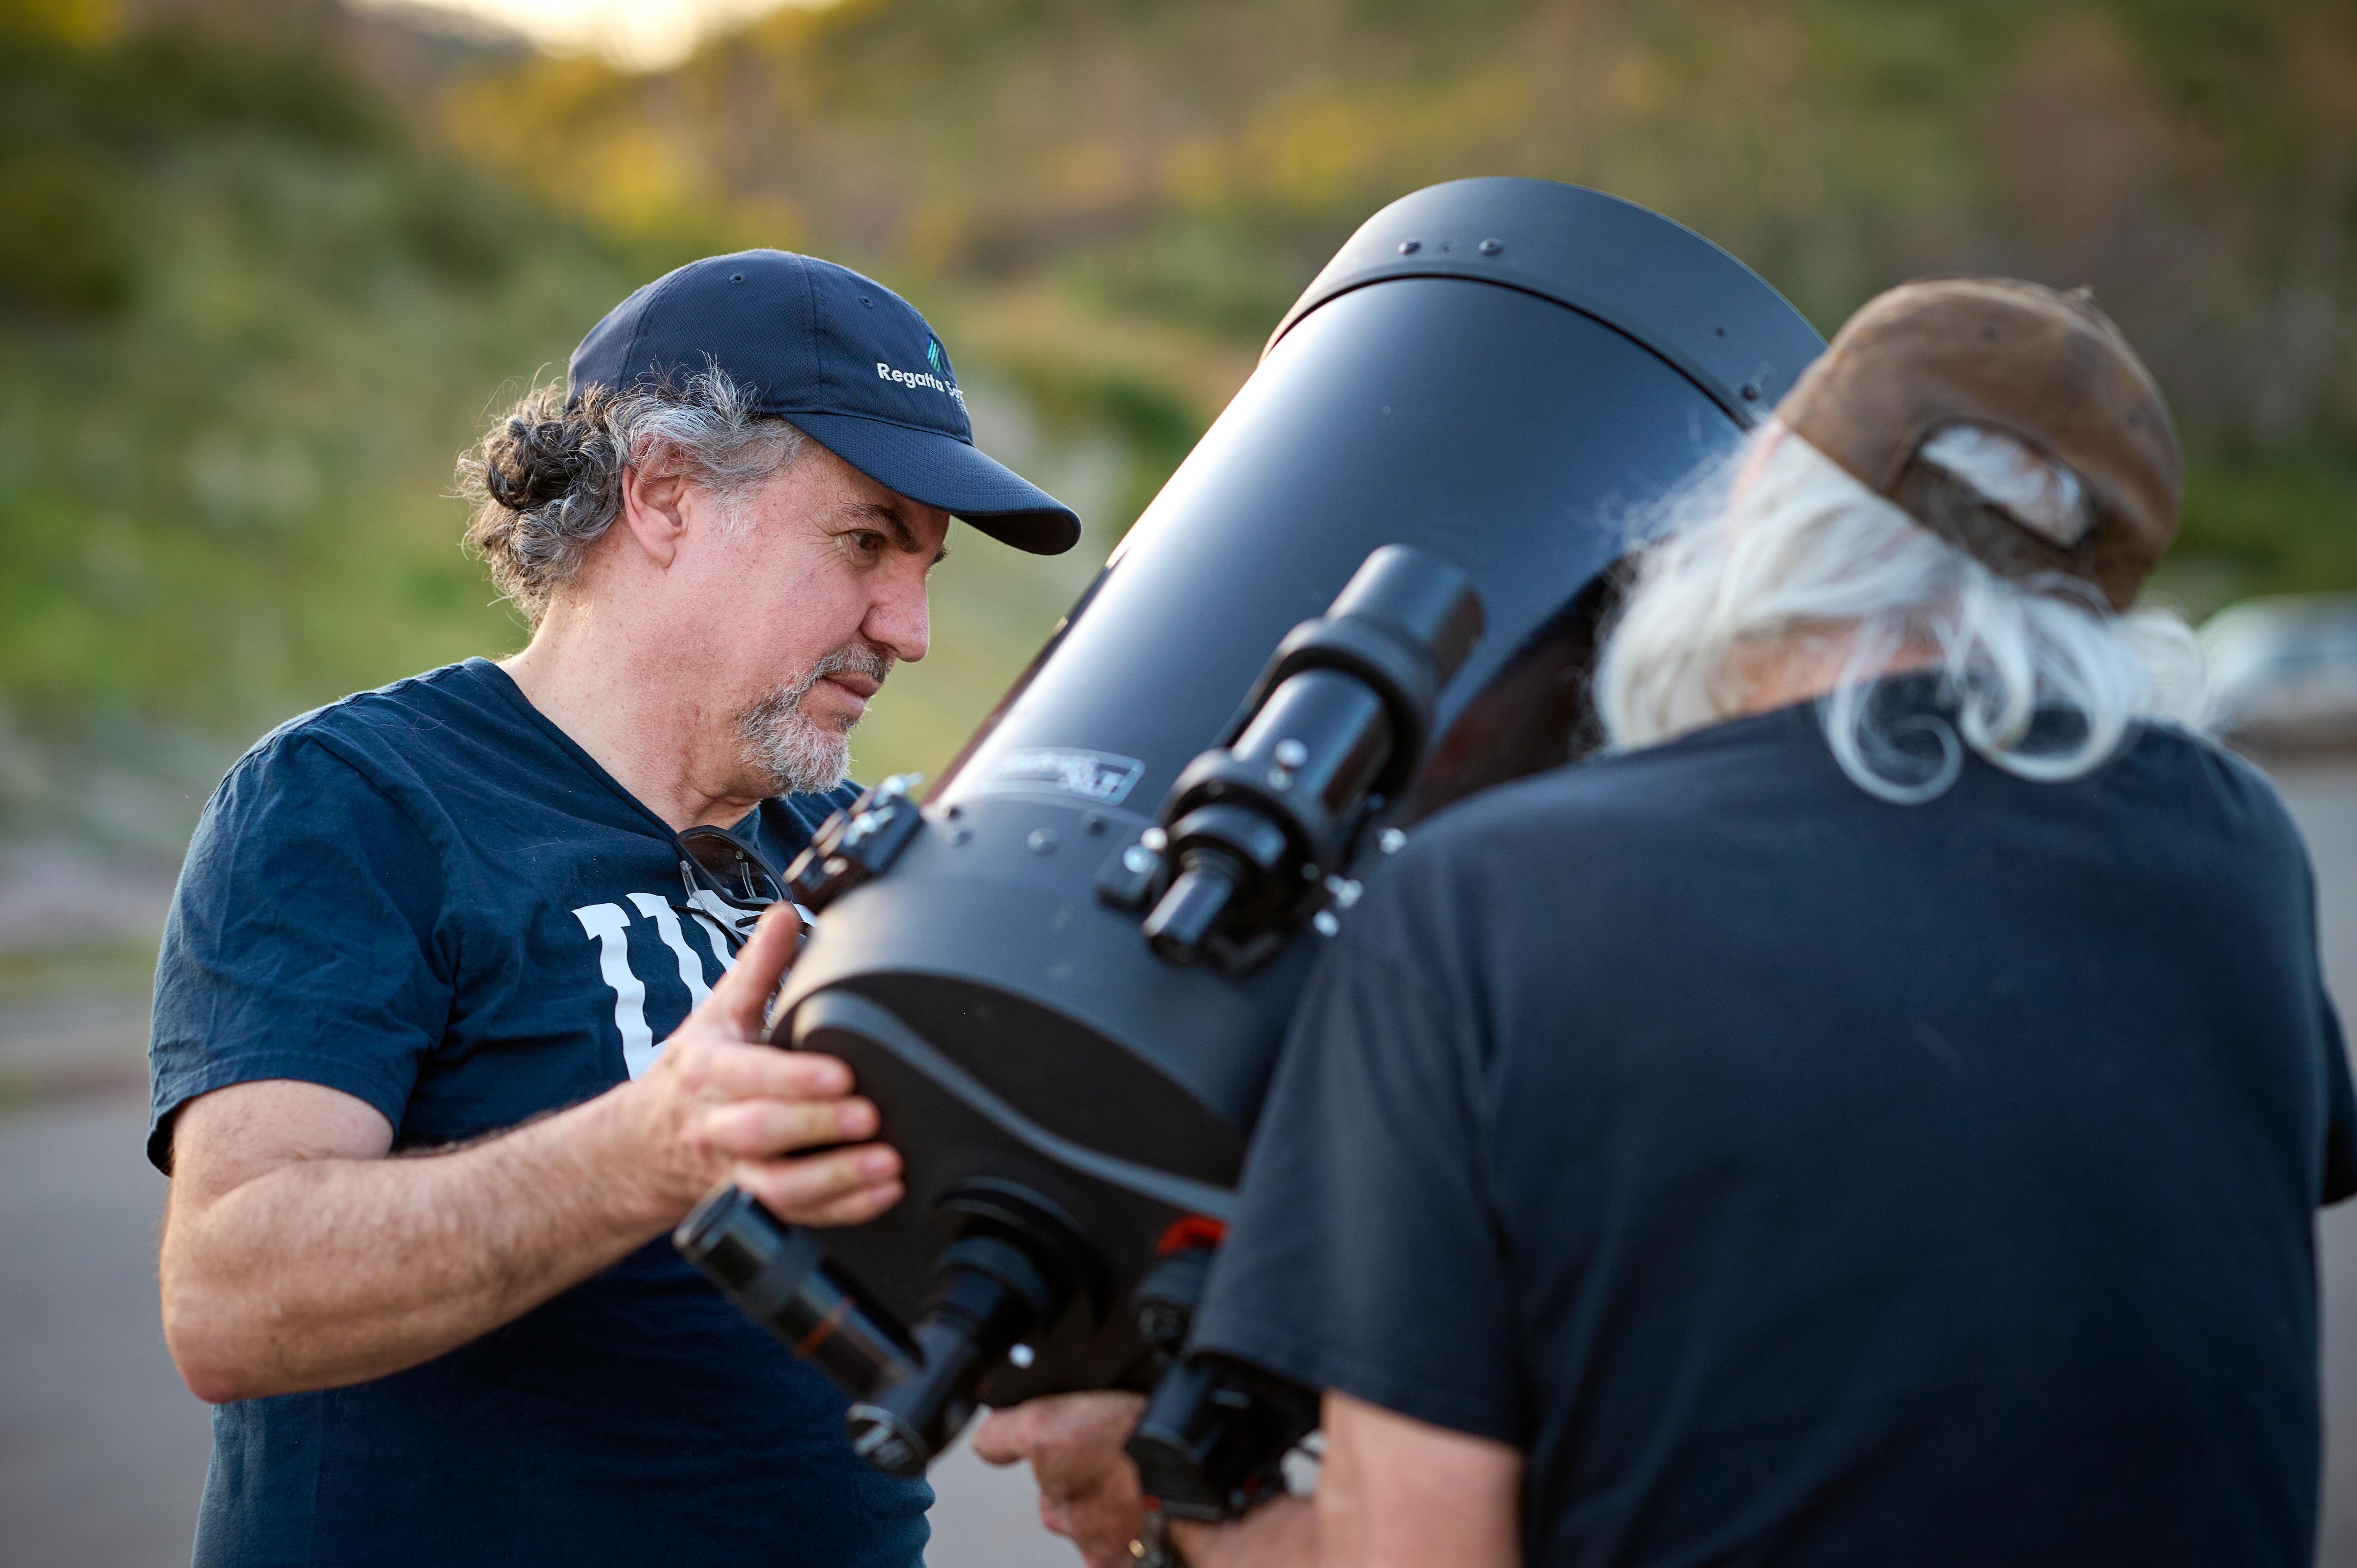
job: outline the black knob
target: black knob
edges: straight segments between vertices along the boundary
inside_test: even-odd
[[[1192,1316],[1202,1295],[1215,1251],[1208,1246],[1187,1246],[1162,1259],[1146,1274],[1133,1292],[1132,1302],[1136,1310],[1140,1334],[1150,1346],[1176,1358],[1190,1328]]]
[[[1184,868],[1144,922],[1142,931],[1156,953],[1173,963],[1191,964],[1200,958],[1236,895],[1243,870],[1231,856],[1208,849],[1189,853]]]
[[[1254,1376],[1241,1367],[1207,1358],[1178,1362],[1162,1376],[1126,1445],[1146,1493],[1173,1516],[1211,1521],[1243,1513],[1256,1498],[1283,1491],[1283,1456],[1318,1424],[1318,1394],[1280,1380]]]

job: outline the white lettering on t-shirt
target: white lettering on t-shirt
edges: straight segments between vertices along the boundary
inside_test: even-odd
[[[619,907],[609,902],[583,906],[572,911],[588,936],[598,943],[601,978],[615,995],[615,1019],[621,1039],[626,1071],[632,1079],[641,1077],[652,1064],[658,1050],[644,1015],[645,987],[630,967],[627,933],[630,917]]]
[[[721,939],[714,941],[714,950],[725,971],[735,968],[734,948],[748,939],[759,911],[740,909],[728,904],[709,889],[699,888],[693,893],[690,899],[712,928],[707,936]]]
[[[699,907],[694,912],[697,928],[705,933],[705,939],[724,973],[733,970],[736,964],[731,932],[735,928],[725,925],[706,909]]]
[[[628,895],[629,900],[641,914],[653,922],[661,937],[674,956],[680,979],[689,993],[691,1007],[702,1004],[711,994],[704,978],[703,962],[687,943],[675,911],[663,898],[652,894],[637,892]]]

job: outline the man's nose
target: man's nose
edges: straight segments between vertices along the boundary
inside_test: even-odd
[[[912,575],[912,580],[900,580],[899,575],[877,594],[861,628],[866,639],[890,650],[899,660],[912,662],[921,660],[929,650],[930,635],[928,594],[923,575],[920,572]]]

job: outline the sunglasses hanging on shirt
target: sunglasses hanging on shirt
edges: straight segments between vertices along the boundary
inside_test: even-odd
[[[699,824],[677,835],[686,857],[679,863],[686,899],[673,906],[684,914],[704,918],[719,931],[732,953],[748,939],[757,918],[773,904],[786,900],[784,883],[759,849],[725,830]],[[793,908],[806,929],[812,916],[798,903]]]
[[[786,897],[778,874],[758,849],[723,829],[700,824],[679,833],[679,843],[691,859],[682,862],[682,874],[691,897],[700,890],[709,892],[735,908],[758,912]]]

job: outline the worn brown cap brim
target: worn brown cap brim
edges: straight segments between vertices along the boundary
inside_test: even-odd
[[[1856,478],[2001,574],[2018,578],[2050,571],[2069,574],[2093,585],[2115,609],[2127,609],[2175,533],[2183,478],[2175,433],[2158,387],[2117,328],[2088,295],[2000,278],[1951,278],[1911,283],[1879,295],[1853,316],[1777,409],[1780,422]],[[1917,457],[1926,439],[1953,424],[1971,424],[2009,435],[2064,465],[2079,478],[2093,507],[2093,523],[2074,545],[2061,546],[1993,506],[1964,509],[1929,505],[1925,498],[1938,488]]]

